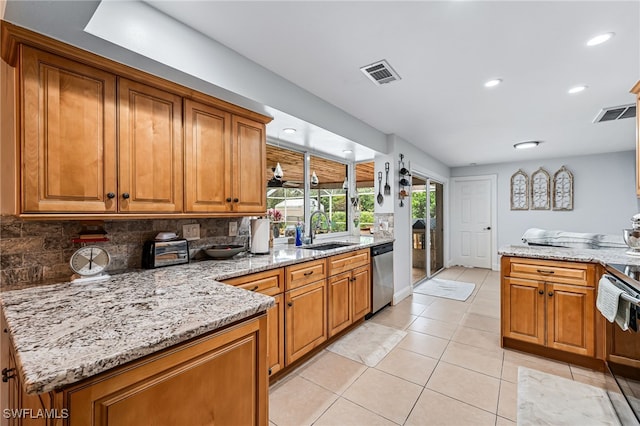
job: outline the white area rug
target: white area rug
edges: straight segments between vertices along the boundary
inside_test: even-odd
[[[605,390],[600,388],[524,367],[518,367],[517,402],[517,422],[518,426],[539,425],[620,425],[617,415]]]
[[[371,322],[367,322],[340,338],[334,343],[327,347],[328,350],[342,356],[364,364],[370,367],[374,367],[406,336],[406,332]]]
[[[471,294],[475,288],[475,284],[471,283],[434,278],[433,278],[414,288],[414,292],[422,294],[446,298],[462,301],[465,301]]]

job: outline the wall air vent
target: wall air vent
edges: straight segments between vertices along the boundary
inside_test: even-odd
[[[376,62],[360,68],[361,71],[372,81],[377,85],[381,85],[394,81],[402,79],[393,68],[389,64],[386,60],[381,60]]]
[[[618,120],[626,118],[632,118],[636,116],[636,105],[634,104],[620,106],[607,108],[602,109],[593,121],[594,123],[610,121]]]

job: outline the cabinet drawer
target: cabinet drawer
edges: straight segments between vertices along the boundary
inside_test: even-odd
[[[284,272],[283,268],[276,269],[230,279],[223,281],[224,283],[252,291],[256,291],[264,294],[273,296],[283,292],[284,288],[283,281]]]
[[[306,284],[320,280],[326,277],[326,259],[319,259],[321,260],[312,261],[286,267],[285,269],[286,285],[286,290],[297,288]]]
[[[593,287],[595,282],[595,265],[586,263],[564,262],[547,261],[535,259],[527,259],[517,258],[510,261],[509,276],[511,277],[524,278],[528,279],[561,283]]]
[[[363,249],[357,251],[331,256],[328,260],[328,275],[331,276],[347,271],[351,270],[357,267],[369,265],[370,259],[370,249]]]

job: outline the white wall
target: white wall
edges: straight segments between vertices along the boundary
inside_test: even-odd
[[[395,239],[394,250],[394,304],[398,302],[411,294],[412,290],[411,264],[412,248],[411,207],[411,198],[405,198],[404,206],[400,208],[398,196],[399,184],[398,165],[400,153],[404,154],[405,166],[412,171],[417,171],[422,175],[442,181],[446,185],[450,172],[448,167],[419,149],[407,141],[395,135],[389,135],[387,139],[388,143],[388,150],[391,160],[393,173],[392,196],[394,203],[394,235]],[[445,217],[448,217],[448,198],[445,202]],[[380,167],[376,161],[376,170]],[[448,192],[445,185],[445,194]]]
[[[451,177],[498,174],[497,216],[498,248],[504,245],[521,243],[521,237],[526,229],[534,227],[544,229],[621,235],[621,229],[630,227],[630,218],[640,210],[635,191],[635,151],[622,152],[545,160],[452,168]],[[520,168],[529,175],[540,167],[545,168],[552,176],[563,164],[574,174],[574,209],[570,211],[536,211],[510,211],[510,177]]]

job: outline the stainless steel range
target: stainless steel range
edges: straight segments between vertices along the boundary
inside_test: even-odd
[[[640,422],[640,334],[638,330],[640,326],[640,266],[617,264],[608,264],[606,269],[611,282],[624,291],[621,297],[630,302],[631,310],[629,325],[629,330],[624,331],[615,324],[607,323],[606,338],[607,367],[615,379],[626,401],[633,412],[635,419],[626,419],[623,424],[632,421]],[[628,408],[616,403],[615,398],[611,399],[619,414],[624,413]],[[621,420],[625,419],[623,414]]]

